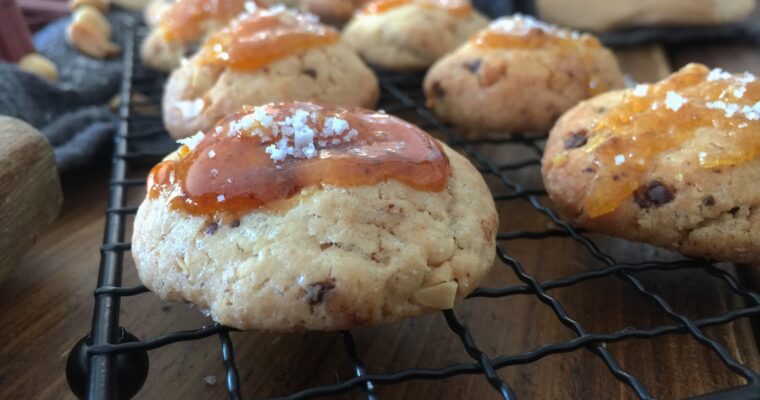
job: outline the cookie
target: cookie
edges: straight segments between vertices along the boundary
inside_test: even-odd
[[[175,0],[151,0],[146,6],[143,13],[144,20],[147,26],[152,27],[159,25],[163,17],[163,14],[171,7]]]
[[[156,70],[168,72],[179,66],[182,59],[191,53],[195,45],[209,35],[225,26],[235,17],[245,10],[252,11],[264,5],[258,0],[217,0],[209,2],[205,0],[184,0],[173,2],[163,7],[157,5],[149,11],[154,14],[146,15],[146,20],[160,18],[160,22],[154,26],[141,45],[141,54],[143,63],[147,66]]]
[[[310,103],[277,103],[247,109],[224,120],[207,132],[182,141],[187,145],[151,171],[148,187],[149,193],[136,215],[132,249],[140,280],[165,300],[192,302],[218,322],[236,328],[274,331],[335,330],[388,322],[452,307],[474,289],[493,264],[498,216],[488,188],[479,173],[466,159],[409,123],[383,113]]]
[[[318,16],[322,22],[338,26],[342,25],[349,20],[356,10],[366,0],[300,0],[299,5],[300,9],[306,12],[314,14]]]
[[[755,6],[755,0],[642,0],[637,1],[619,0],[608,0],[601,4],[595,0],[536,0],[536,7],[541,18],[554,23],[578,29],[597,31],[605,31],[636,26],[660,25],[700,25],[711,25],[735,22],[743,19],[749,15]]]
[[[611,92],[582,103],[564,115],[551,132],[543,160],[543,175],[546,188],[559,213],[575,224],[598,232],[668,248],[686,255],[724,261],[760,264],[760,188],[756,183],[760,178],[760,83],[752,74],[730,74],[717,69],[711,71],[703,65],[691,64],[655,85],[639,85],[634,89]]]
[[[246,104],[255,105],[276,101],[308,100],[373,108],[380,94],[376,76],[349,47],[340,42],[338,32],[332,28],[318,23],[313,16],[280,9],[269,9],[247,14],[210,38],[193,58],[173,72],[167,84],[163,101],[163,114],[165,125],[172,136],[181,138],[209,128],[220,119]],[[249,40],[254,35],[258,40]]]
[[[487,25],[487,19],[473,9],[467,0],[444,1],[440,0],[376,0],[365,5],[361,10],[346,26],[343,32],[343,40],[353,48],[369,63],[386,69],[397,70],[425,69],[445,54],[453,50],[478,30]]]
[[[561,29],[526,16],[516,15],[495,20],[490,26],[474,35],[471,40],[433,65],[424,79],[424,88],[428,106],[438,115],[473,135],[492,132],[548,131],[560,115],[583,99],[610,89],[623,87],[623,77],[614,55],[592,36]]]

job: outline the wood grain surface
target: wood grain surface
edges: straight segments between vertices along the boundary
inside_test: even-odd
[[[64,179],[65,203],[61,216],[0,288],[0,399],[70,399],[63,372],[68,349],[89,330],[107,193],[105,166]],[[354,376],[337,333],[276,334],[236,333],[232,334],[244,393],[250,399],[289,394],[309,386],[334,383]],[[659,399],[678,399],[740,385],[745,382],[725,367],[714,354],[687,335],[669,335],[653,340],[633,340],[607,345],[607,349]],[[478,345],[492,357],[528,351],[544,344],[570,339],[574,336],[545,305],[529,294],[501,299],[472,299],[454,309],[457,315],[471,329]],[[440,313],[380,327],[353,330],[359,354],[370,372],[379,373],[414,367],[440,367],[470,359]],[[522,399],[634,399],[634,393],[612,376],[600,359],[586,349],[545,358],[527,365],[503,368],[498,372]],[[151,371],[139,399],[226,399],[218,340],[213,338],[177,344],[150,351]],[[591,332],[610,332],[629,327],[647,328],[671,322],[665,314],[617,278],[605,278],[550,292]],[[695,60],[733,70],[746,69],[760,75],[760,57],[754,49],[737,45],[715,44],[665,50],[657,45],[618,52],[624,69],[639,81],[653,81],[667,74],[672,66]],[[648,288],[665,297],[676,310],[691,318],[714,316],[741,305],[743,301],[706,273],[694,269],[677,272],[639,274]],[[122,301],[121,324],[142,339],[176,330],[196,328],[211,321],[185,305],[164,303],[149,293]],[[567,275],[598,266],[583,249],[566,238],[529,242],[508,242],[507,249],[530,273],[543,280]],[[497,396],[481,375],[467,375],[440,381],[417,381],[378,387],[381,399],[489,399]],[[754,370],[760,370],[760,358],[750,320],[705,329],[706,334],[722,343],[737,359]],[[547,228],[547,221],[535,215],[523,201],[500,204],[503,229]],[[650,247],[597,236],[602,248],[623,260],[666,259],[673,255]],[[497,286],[518,282],[510,268],[497,264],[483,286]],[[138,284],[131,261],[125,265],[125,285]],[[142,187],[132,191],[132,199],[140,199]],[[357,392],[337,398],[360,398]],[[502,155],[511,156],[514,150],[504,149]]]

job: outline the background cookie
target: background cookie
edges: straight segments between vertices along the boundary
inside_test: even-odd
[[[515,16],[497,20],[456,51],[438,61],[428,72],[424,84],[428,106],[441,117],[474,135],[481,132],[506,131],[548,131],[562,113],[583,99],[597,93],[623,86],[623,77],[614,55],[589,34],[582,35],[540,22],[530,17]]]
[[[320,187],[308,186],[286,201],[284,206],[247,212],[230,221],[215,221],[174,209],[166,190],[148,197],[137,213],[133,241],[133,254],[140,277],[144,284],[165,299],[191,302],[208,311],[214,320],[237,328],[285,331],[306,329],[333,330],[392,321],[449,307],[473,290],[489,269],[494,259],[495,234],[498,218],[492,198],[480,174],[461,155],[440,144],[449,160],[450,174],[441,191],[422,191],[392,179],[370,185],[343,187],[324,185]],[[233,120],[218,132],[224,139],[229,126],[242,124],[243,118]],[[229,155],[218,151],[213,156],[221,160]],[[342,130],[350,133],[354,123]],[[208,152],[203,146],[198,157]]]
[[[586,30],[603,31],[634,26],[649,25],[711,25],[738,21],[748,16],[755,6],[755,0],[641,0],[637,1],[617,0],[607,0],[603,3],[593,0],[535,0],[540,17],[545,20],[565,26]]]
[[[378,99],[379,91],[377,80],[373,73],[349,47],[339,41],[336,33],[329,31],[335,36],[334,41],[305,50],[299,50],[291,44],[280,45],[282,58],[275,59],[270,63],[254,69],[229,67],[206,62],[210,48],[209,43],[187,63],[173,72],[167,84],[163,101],[163,114],[165,125],[172,136],[179,138],[207,129],[219,120],[245,104],[256,105],[275,101],[308,100],[337,104],[373,107]],[[314,22],[307,22],[317,29],[329,29]]]
[[[156,4],[146,9],[146,21],[159,19],[144,41],[141,46],[141,55],[144,64],[154,69],[167,72],[179,66],[180,62],[191,50],[194,45],[201,41],[208,35],[220,29],[229,23],[232,19],[245,10],[250,11],[262,6],[263,2],[256,0],[220,0],[209,2],[205,0],[185,0],[168,4]]]
[[[603,233],[662,246],[688,255],[735,262],[760,263],[760,187],[754,184],[760,177],[760,138],[756,135],[760,126],[760,85],[752,75],[730,75],[718,70],[711,72],[701,65],[690,65],[663,82],[653,86],[642,85],[633,90],[611,92],[582,103],[564,115],[552,131],[545,152],[543,170],[545,185],[560,214],[579,225]]]
[[[388,69],[398,70],[413,69],[424,69],[468,39],[472,34],[487,24],[487,19],[471,8],[468,2],[462,0],[449,3],[453,10],[436,4],[432,5],[436,1],[415,0],[399,2],[393,2],[386,0],[379,0],[366,5],[360,14],[356,15],[346,26],[343,33],[343,39],[363,57],[368,63]],[[391,3],[397,6],[386,5]]]
[[[322,22],[339,26],[349,20],[354,13],[356,9],[366,2],[365,0],[301,0],[299,3],[299,8],[306,12],[312,13],[318,16]]]

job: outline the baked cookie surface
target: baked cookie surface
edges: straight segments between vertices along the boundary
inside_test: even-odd
[[[164,123],[172,137],[182,138],[207,129],[220,119],[238,110],[242,104],[256,105],[276,101],[310,100],[334,104],[373,107],[379,96],[379,88],[376,76],[349,47],[339,41],[339,35],[333,28],[319,24],[313,16],[280,9],[254,11],[235,21],[228,27],[209,38],[195,56],[171,74],[163,97],[163,113]],[[258,40],[248,40],[253,35]]]
[[[565,114],[551,132],[543,161],[543,173],[546,189],[561,215],[580,226],[603,233],[652,244],[678,251],[686,255],[726,261],[760,264],[760,188],[756,183],[760,177],[760,82],[750,74],[730,74],[717,69],[711,71],[702,65],[690,64],[663,81],[653,85],[639,85],[634,89],[607,93],[582,103]]]
[[[427,68],[438,59],[464,42],[475,32],[487,25],[487,19],[473,9],[468,1],[414,0],[401,1],[393,0],[376,0],[365,5],[343,29],[343,40],[362,56],[369,63],[386,69],[397,70],[411,70]]]
[[[232,327],[275,331],[334,330],[392,321],[450,307],[473,290],[493,263],[498,216],[488,188],[479,173],[466,159],[413,126],[388,115],[359,110],[299,103],[268,105],[251,109],[223,122],[205,135],[186,141],[189,145],[153,170],[149,183],[149,194],[137,213],[133,239],[133,253],[141,281],[164,299],[190,302],[207,311],[214,320]],[[243,193],[225,183],[242,181],[247,176]],[[360,165],[374,165],[369,176]],[[271,137],[273,126],[281,133]]]
[[[425,77],[424,86],[428,106],[441,117],[473,135],[492,132],[548,131],[560,115],[583,99],[610,89],[623,87],[623,77],[614,55],[600,44],[596,38],[587,34],[580,34],[543,23],[532,18],[519,15],[496,20],[460,48],[436,62]]]

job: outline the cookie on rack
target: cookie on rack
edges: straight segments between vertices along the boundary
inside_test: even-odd
[[[299,5],[301,10],[317,15],[322,22],[338,26],[342,25],[350,19],[354,13],[362,4],[366,2],[365,0],[300,0]]]
[[[548,131],[560,115],[583,99],[610,89],[623,87],[623,77],[615,56],[592,36],[562,29],[527,16],[516,15],[495,20],[489,26],[472,37],[470,41],[440,60],[429,70],[423,83],[428,106],[441,117],[474,135],[491,132]]]
[[[464,42],[475,32],[487,25],[488,20],[473,8],[468,0],[376,0],[366,4],[346,26],[343,32],[343,40],[355,49],[368,63],[390,70],[405,70],[426,69],[438,59]]]
[[[606,234],[665,247],[687,255],[725,261],[760,264],[760,187],[755,183],[760,181],[760,81],[750,73],[734,74],[696,64],[690,64],[663,81],[652,85],[640,85],[633,89],[607,93],[582,103],[564,115],[551,132],[543,160],[543,175],[546,188],[560,214],[580,226]]]
[[[730,23],[739,21],[750,15],[755,6],[755,0],[640,0],[636,1],[622,0],[606,0],[603,4],[596,0],[536,0],[536,7],[540,17],[551,22],[583,30],[606,31],[637,26],[703,26]]]
[[[152,14],[146,15],[146,21],[160,19],[142,43],[141,50],[142,61],[147,66],[156,70],[168,72],[179,66],[182,59],[191,53],[194,47],[207,36],[220,29],[245,10],[252,11],[264,5],[260,0],[179,0],[166,5],[155,4],[155,8],[146,9]]]
[[[218,121],[246,104],[256,105],[276,101],[306,100],[373,108],[379,96],[378,82],[374,74],[352,50],[340,41],[339,33],[333,28],[320,24],[314,16],[280,8],[256,10],[233,21],[230,26],[210,37],[194,57],[172,73],[167,85],[163,101],[163,118],[168,131],[176,138],[186,137],[207,129]]]
[[[136,216],[132,250],[141,281],[164,299],[194,303],[218,322],[237,328],[275,331],[334,330],[387,322],[449,308],[473,290],[493,264],[498,217],[493,200],[481,175],[467,160],[414,125],[389,115],[364,109],[296,102],[249,107],[221,121],[208,131],[184,140],[185,145],[150,172],[147,195]]]

